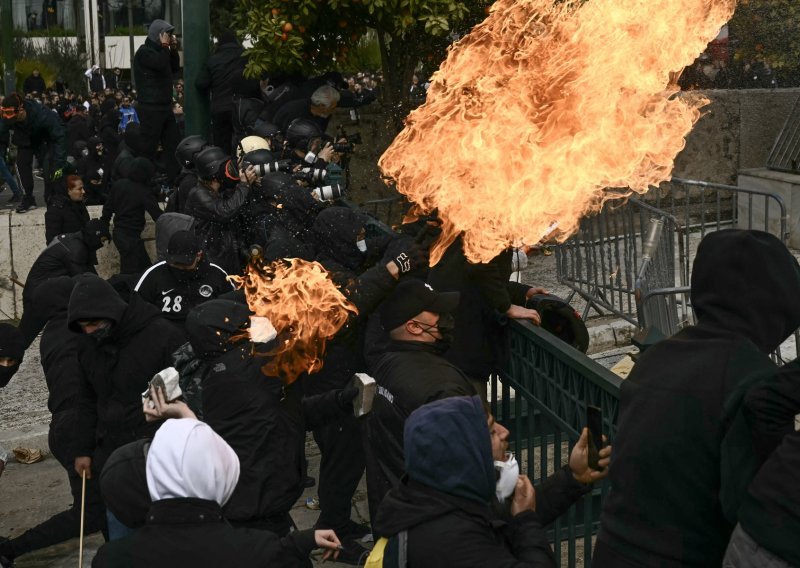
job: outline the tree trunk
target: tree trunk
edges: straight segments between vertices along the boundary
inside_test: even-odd
[[[399,132],[410,109],[408,92],[416,63],[413,47],[405,41],[379,31],[378,36],[384,77],[383,88],[384,104],[388,111],[388,122],[387,127]]]

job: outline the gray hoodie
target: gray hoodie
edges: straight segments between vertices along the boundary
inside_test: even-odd
[[[153,20],[148,29],[148,38],[158,44],[160,44],[160,34],[163,32],[171,32],[175,29],[171,24],[161,19],[157,19]]]

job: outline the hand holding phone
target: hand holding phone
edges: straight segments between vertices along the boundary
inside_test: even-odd
[[[604,446],[602,427],[602,412],[600,408],[591,405],[587,405],[586,414],[586,424],[589,431],[588,450],[588,465],[592,470],[599,471],[602,469],[599,463],[600,457],[599,452]]]

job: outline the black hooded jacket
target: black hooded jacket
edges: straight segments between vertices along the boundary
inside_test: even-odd
[[[240,477],[236,489],[224,509],[226,519],[237,522],[244,522],[285,517],[302,493],[305,475],[304,454],[306,429],[338,419],[346,411],[337,404],[336,392],[310,399],[301,399],[299,384],[286,385],[276,377],[265,376],[260,369],[265,359],[252,356],[252,351],[266,352],[269,346],[251,344],[244,335],[251,313],[246,305],[228,300],[212,300],[195,308],[187,318],[186,331],[195,354],[206,363],[208,371],[202,381],[202,402],[204,419],[235,451],[240,461]]]
[[[68,328],[68,307],[71,294],[75,284],[75,279],[66,275],[48,280],[38,287],[34,295],[34,301],[40,314],[48,322],[41,336],[40,345],[41,364],[44,372],[49,394],[48,401],[48,408],[52,414],[76,407],[79,389],[80,365],[78,359],[78,347],[80,343],[80,337]]]
[[[143,45],[138,48],[134,57],[133,72],[137,93],[138,104],[170,108],[172,103],[172,87],[173,75],[180,70],[180,58],[178,50],[162,47],[158,40],[160,32],[167,31],[171,26],[162,20],[153,20],[148,31],[148,36]]]
[[[516,515],[507,522],[496,515],[491,505],[494,498],[496,480],[486,416],[478,397],[454,397],[432,403],[417,410],[407,424],[405,434],[407,476],[399,486],[389,492],[381,505],[372,525],[376,536],[393,537],[407,530],[407,566],[447,566],[453,568],[484,566],[496,568],[554,568],[555,564],[542,523],[537,513],[529,511]]]
[[[68,195],[55,195],[50,199],[45,215],[45,224],[46,242],[50,243],[57,235],[76,232],[80,231],[86,224],[89,221],[90,217],[86,204],[82,201],[72,201]]]
[[[38,103],[30,100],[25,100],[23,104],[27,115],[26,120],[22,123],[11,124],[10,121],[0,118],[0,156],[5,156],[8,145],[8,133],[12,128],[14,132],[13,141],[16,146],[21,147],[41,148],[43,144],[49,144],[52,149],[52,171],[64,167],[68,153],[65,128],[58,114]]]
[[[146,158],[140,157],[133,160],[131,169],[126,176],[113,183],[108,199],[104,205],[101,219],[106,223],[110,223],[113,216],[114,230],[138,234],[142,232],[145,226],[145,211],[155,222],[162,212],[159,206],[156,193],[149,183],[155,170],[153,164]]]
[[[211,91],[211,113],[232,112],[233,100],[233,79],[241,73],[246,61],[242,56],[244,49],[234,41],[229,43],[220,44],[214,54],[209,57],[205,67],[201,71],[195,82],[196,87],[202,91]]]
[[[80,336],[79,359],[81,368],[78,418],[75,436],[75,456],[92,456],[99,439],[107,450],[139,438],[152,436],[157,428],[158,423],[146,423],[142,408],[141,395],[154,375],[172,364],[171,354],[183,343],[183,336],[172,324],[160,317],[160,312],[134,295],[129,305],[125,303],[108,283],[96,276],[84,276],[78,279],[70,298],[68,320],[70,329],[77,334],[82,333],[77,321],[85,319],[110,319],[113,324],[110,334],[99,342],[87,336]]]
[[[735,446],[751,442],[725,440],[730,425],[724,417],[734,414],[727,406],[732,395],[753,376],[777,372],[768,355],[800,325],[800,267],[779,239],[758,231],[725,230],[708,234],[700,244],[693,266],[691,300],[698,322],[644,352],[622,387],[617,435],[614,444],[614,464],[610,473],[611,490],[605,500],[594,564],[599,567],[632,565],[668,567],[720,565],[734,524],[724,516],[720,495],[731,495],[730,486],[747,486],[736,477],[744,471],[721,471],[723,440]]]
[[[7,323],[0,323],[0,357],[8,357],[18,362],[14,365],[9,367],[0,367],[0,388],[5,387],[19,368],[25,353],[27,343],[21,332],[17,327]]]

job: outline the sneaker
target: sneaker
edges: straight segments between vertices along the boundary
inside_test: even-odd
[[[16,209],[16,213],[24,213],[32,209],[36,209],[36,205],[34,201],[28,201],[23,198],[21,203]]]

